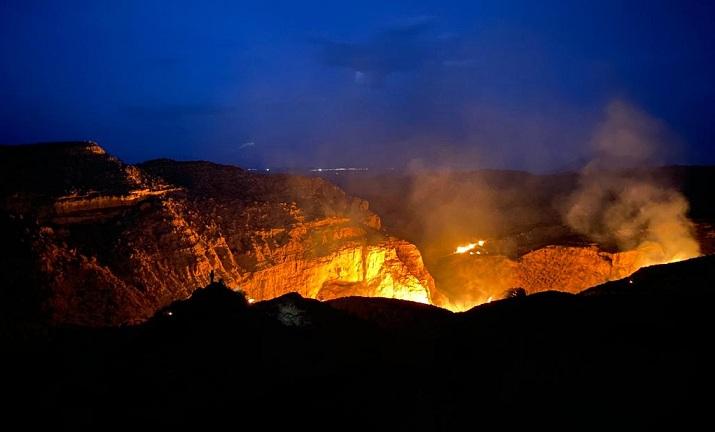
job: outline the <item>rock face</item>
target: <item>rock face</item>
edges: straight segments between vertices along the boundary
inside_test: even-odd
[[[325,300],[348,296],[374,296],[412,300],[424,303],[430,303],[429,291],[424,288],[432,286],[431,278],[422,265],[408,259],[410,254],[419,256],[419,252],[415,246],[401,240],[386,240],[373,245],[362,245],[351,241],[331,254],[311,259],[302,254],[291,256],[281,263],[257,271],[251,274],[241,286],[253,297],[263,299],[275,297],[287,291],[295,291],[306,297]]]
[[[577,293],[591,287],[629,276],[640,268],[649,264],[643,252],[636,250],[612,253],[600,250],[597,246],[557,246],[553,245],[538,249],[515,259],[499,255],[472,256],[468,255],[455,255],[441,263],[444,269],[437,268],[435,272],[438,276],[439,288],[445,291],[446,303],[435,303],[455,310],[466,310],[476,305],[501,298],[504,292],[516,287],[523,288],[526,292],[531,293],[554,290]]]
[[[377,175],[345,174],[335,180],[349,193],[369,200],[373,208],[380,214],[387,229],[419,247],[444,299],[433,294],[433,303],[455,310],[463,310],[488,301],[501,298],[506,290],[520,286],[532,293],[551,289],[575,292],[634,273],[639,267],[691,257],[697,254],[696,240],[703,254],[715,254],[715,207],[710,186],[715,180],[715,167],[662,167],[644,169],[632,174],[636,177],[650,180],[664,190],[678,190],[690,204],[686,221],[682,201],[669,192],[661,197],[651,190],[654,207],[642,213],[623,209],[606,210],[587,207],[616,232],[614,219],[623,222],[632,218],[632,230],[624,230],[639,240],[620,244],[605,240],[609,236],[589,236],[565,222],[565,210],[569,208],[575,191],[579,189],[579,175],[575,173],[540,175],[508,170],[447,170],[382,173]],[[473,254],[453,254],[457,247],[475,243],[483,239],[487,243]],[[635,202],[644,200],[637,194],[632,195]],[[647,214],[648,225],[639,226]],[[593,245],[593,241],[601,241],[600,248]],[[612,253],[617,248],[623,252]]]
[[[435,286],[415,246],[381,232],[380,218],[369,210],[367,201],[347,196],[342,190],[323,180],[296,176],[255,174],[236,167],[200,162],[153,161],[137,166],[127,165],[106,153],[99,145],[89,142],[0,147],[0,203],[3,211],[2,228],[16,240],[2,254],[14,254],[20,249],[33,258],[31,265],[24,269],[2,268],[2,279],[11,294],[26,271],[39,274],[33,286],[43,300],[37,311],[54,322],[96,325],[110,325],[141,321],[166,304],[189,296],[197,287],[207,285],[212,271],[228,285],[245,291],[250,299],[263,300],[294,291],[311,298],[328,299],[349,295],[382,296],[429,303]]]

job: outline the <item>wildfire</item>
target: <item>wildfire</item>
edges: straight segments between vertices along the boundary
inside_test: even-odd
[[[475,248],[479,247],[483,247],[486,242],[484,240],[480,240],[475,243],[470,243],[466,245],[461,245],[456,248],[454,253],[457,254],[462,254],[473,251]]]

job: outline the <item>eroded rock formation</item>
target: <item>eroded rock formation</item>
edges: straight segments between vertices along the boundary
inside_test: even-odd
[[[465,310],[479,304],[498,299],[509,289],[519,287],[530,293],[554,290],[576,293],[588,288],[610,281],[621,279],[628,276],[649,263],[643,251],[609,252],[601,250],[598,246],[560,246],[552,245],[535,250],[516,259],[512,259],[499,255],[454,255],[443,261],[435,271],[440,289],[444,290],[446,297],[440,305],[456,310]]]
[[[21,232],[7,254],[14,248],[23,248],[34,260],[26,269],[2,268],[4,281],[16,285],[24,279],[17,271],[38,272],[34,288],[43,301],[37,312],[56,322],[99,325],[141,321],[169,302],[188,297],[197,287],[207,285],[212,271],[229,286],[244,290],[251,299],[262,300],[295,291],[308,298],[330,299],[346,295],[383,296],[429,303],[435,285],[415,246],[381,232],[380,218],[369,210],[367,201],[351,197],[322,179],[252,173],[236,167],[200,162],[153,161],[137,166],[126,165],[92,142],[2,147],[0,157],[4,231]]]

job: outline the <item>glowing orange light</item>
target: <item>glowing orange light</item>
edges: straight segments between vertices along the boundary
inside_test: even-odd
[[[468,252],[472,255],[473,255],[472,251],[476,248],[478,247],[482,247],[486,244],[485,240],[480,240],[475,243],[470,243],[465,245],[461,245],[456,248],[454,253],[457,254],[463,254]],[[480,254],[479,250],[475,253]]]
[[[471,243],[466,245],[460,246],[457,247],[454,253],[457,254],[462,254],[470,251],[474,249],[477,245],[476,243]]]

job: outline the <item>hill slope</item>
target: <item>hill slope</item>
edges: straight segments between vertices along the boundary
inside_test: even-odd
[[[713,325],[715,258],[710,256],[674,264],[642,269],[630,278],[577,294],[547,292],[500,301],[455,314],[433,307],[398,300],[349,298],[324,303],[290,294],[249,306],[245,297],[217,283],[196,291],[191,299],[170,304],[149,321],[137,327],[109,330],[60,328],[2,345],[6,391],[13,393],[9,413],[44,412],[43,416],[25,415],[24,425],[52,421],[55,426],[129,427],[134,424],[208,428],[259,423],[265,427],[292,427],[331,428],[348,423],[356,427],[430,430],[481,427],[542,426],[598,430],[614,425],[636,429],[695,426],[710,414],[713,357],[708,343]]]
[[[21,315],[40,317],[54,322],[90,325],[113,325],[144,320],[165,304],[188,297],[197,287],[208,284],[211,272],[234,288],[239,287],[257,301],[296,291],[307,297],[327,299],[348,295],[384,296],[429,302],[434,285],[415,246],[383,233],[378,217],[368,209],[368,202],[346,195],[342,190],[323,180],[295,176],[255,174],[236,167],[203,162],[152,161],[139,166],[126,165],[92,142],[0,146],[0,232],[8,241],[2,249],[1,277],[3,302],[14,313],[20,298],[26,303]]]

